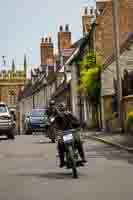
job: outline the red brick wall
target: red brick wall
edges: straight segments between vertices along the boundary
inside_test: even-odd
[[[60,26],[60,31],[58,33],[58,48],[59,54],[61,50],[66,48],[70,48],[71,44],[72,44],[71,37],[71,32],[69,31],[69,27],[70,26],[66,25],[64,31],[63,28],[64,27]]]
[[[42,40],[40,46],[41,61],[41,64],[42,66],[47,64],[47,60],[50,59],[54,60],[54,46],[51,40],[51,38],[45,38],[45,41],[42,37]]]
[[[130,32],[133,32],[133,0],[128,0],[128,8],[129,12],[128,10],[128,16],[129,20],[128,23]]]
[[[99,53],[101,57],[102,55],[103,61],[103,62],[105,61],[107,57],[111,54],[113,46],[112,39],[113,32],[112,25],[112,7],[111,3],[107,3],[105,8],[103,12],[100,16],[97,17],[97,21],[96,36],[96,48],[98,55]]]
[[[97,53],[101,55],[103,60],[103,62],[112,54],[113,50],[113,28],[112,9],[112,2],[107,2],[103,12],[100,16],[97,17],[97,21],[96,38],[96,47]],[[120,5],[119,9],[119,13],[120,31],[120,43],[121,43],[127,38],[127,34],[132,31],[133,31],[133,0],[119,0],[119,5]]]

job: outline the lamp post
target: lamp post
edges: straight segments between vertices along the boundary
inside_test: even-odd
[[[116,69],[117,85],[117,93],[118,109],[119,125],[119,127],[122,131],[123,126],[122,113],[122,84],[121,79],[120,62],[120,39],[119,35],[120,37],[119,24],[120,26],[119,20],[119,16],[118,11],[119,5],[118,0],[112,0],[112,8],[113,22],[114,38],[114,52],[116,64]]]

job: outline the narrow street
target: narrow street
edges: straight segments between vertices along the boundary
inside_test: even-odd
[[[50,143],[47,139],[42,136],[37,136],[17,136],[14,141],[1,139],[0,143],[0,199],[3,200],[52,200],[50,199],[59,200],[96,200],[132,200],[133,191],[132,187],[133,183],[133,176],[132,172],[133,162],[133,155],[121,150],[119,150],[101,143],[89,140],[84,142],[88,163],[85,168],[80,168],[79,171],[80,179],[73,180],[71,175],[71,171],[58,168],[56,160],[56,146]]]

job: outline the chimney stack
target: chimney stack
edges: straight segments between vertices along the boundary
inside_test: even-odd
[[[41,61],[41,66],[45,68],[46,68],[47,63],[48,65],[48,59],[49,61],[50,59],[52,64],[52,60],[54,62],[53,59],[54,61],[54,46],[52,42],[52,38],[51,37],[47,38],[49,37],[44,38],[46,39],[42,38],[40,46]]]
[[[83,35],[84,35],[88,34],[91,29],[91,27],[92,23],[96,16],[96,12],[95,8],[91,8],[85,7],[84,10],[82,17],[82,21],[83,31]]]
[[[59,54],[61,54],[61,50],[66,48],[70,48],[71,46],[71,33],[69,29],[69,25],[67,24],[66,23],[65,28],[64,30],[62,24],[59,29],[58,36],[58,50]]]

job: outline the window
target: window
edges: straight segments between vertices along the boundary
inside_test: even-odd
[[[7,109],[5,105],[0,105],[0,113],[6,113],[7,111]]]
[[[17,99],[15,92],[16,91],[11,90],[10,92],[9,90],[9,94],[8,101],[10,105],[16,105]]]

